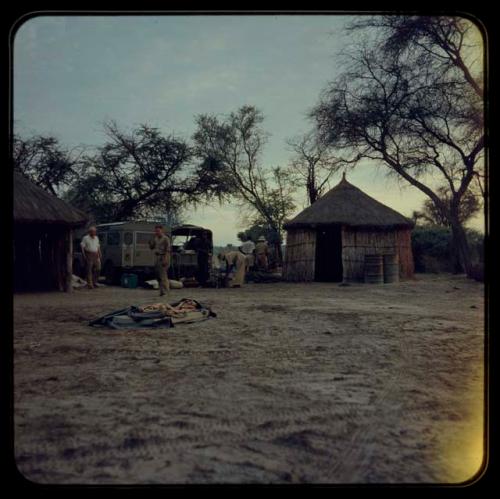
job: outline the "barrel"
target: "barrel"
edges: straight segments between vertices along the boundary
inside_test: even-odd
[[[383,263],[383,259],[382,255],[365,255],[364,268],[364,277],[365,283],[374,284],[383,284],[384,280]]]
[[[398,256],[395,254],[388,254],[383,256],[383,265],[384,283],[392,283],[399,282],[399,265]]]

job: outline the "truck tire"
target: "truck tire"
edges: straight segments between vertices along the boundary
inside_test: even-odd
[[[117,281],[117,277],[118,273],[113,264],[112,261],[109,260],[105,262],[102,273],[104,274],[106,284],[113,284]]]

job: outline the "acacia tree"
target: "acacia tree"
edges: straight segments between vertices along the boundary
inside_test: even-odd
[[[281,243],[284,220],[289,216],[295,207],[292,197],[294,186],[288,181],[289,175],[286,169],[281,168],[265,169],[261,163],[261,155],[268,135],[261,127],[264,118],[261,112],[252,106],[244,106],[222,118],[212,115],[199,115],[196,120],[197,129],[193,137],[196,153],[204,165],[210,165],[209,174],[205,168],[205,178],[214,185],[219,186],[217,192],[223,199],[236,198],[247,213],[246,219],[253,224],[264,225],[275,231],[279,236],[280,241],[276,245],[276,251],[281,261]]]
[[[342,164],[339,160],[332,155],[331,150],[328,145],[323,142],[319,141],[317,136],[313,131],[287,140],[288,145],[294,154],[290,163],[292,169],[296,175],[299,185],[305,187],[309,204],[314,203],[323,193],[330,179],[340,168]]]
[[[451,201],[448,190],[444,188],[435,189],[442,200],[442,204],[447,210],[443,212],[429,199],[425,200],[420,211],[413,211],[413,218],[416,222],[421,221],[432,226],[450,227],[449,216],[447,212],[450,208]],[[469,220],[479,212],[481,206],[477,196],[474,192],[468,190],[464,195],[461,202],[459,216],[462,225],[466,225]]]
[[[14,167],[18,168],[21,172],[37,185],[54,195],[72,183],[75,179],[82,160],[83,147],[68,149],[62,146],[57,138],[49,135],[35,135],[27,138],[15,135],[13,139],[12,156]]]
[[[390,172],[425,193],[441,214],[445,213],[452,231],[453,242],[465,270],[470,276],[471,260],[466,235],[460,215],[462,203],[474,179],[484,178],[483,164],[484,142],[482,111],[483,100],[479,74],[475,75],[465,51],[471,52],[468,34],[472,24],[461,18],[404,16],[394,19],[384,16],[356,24],[351,29],[376,28],[380,38],[360,42],[350,57],[345,72],[325,90],[319,105],[311,112],[322,140],[350,160],[371,159],[373,163],[385,165]],[[448,202],[444,202],[438,190],[446,189]]]
[[[106,122],[104,128],[108,141],[98,149],[96,155],[86,157],[79,179],[73,184],[66,197],[77,206],[93,214],[98,221],[123,220],[137,216],[148,216],[168,213],[175,214],[187,203],[198,202],[201,196],[209,196],[208,191],[210,187],[204,184],[193,162],[193,151],[187,142],[171,135],[165,136],[156,128],[145,125],[141,125],[130,132],[122,131],[115,122]]]

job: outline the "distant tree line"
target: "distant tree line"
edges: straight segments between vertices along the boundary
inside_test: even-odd
[[[164,134],[157,128],[144,124],[127,131],[112,120],[103,124],[106,142],[99,147],[67,149],[53,136],[14,137],[13,150],[14,165],[35,183],[53,194],[59,195],[91,216],[95,222],[119,221],[136,218],[167,216],[178,220],[187,209],[211,201],[236,202],[240,208],[241,218],[250,225],[259,225],[277,236],[272,240],[280,259],[283,236],[283,223],[296,207],[293,199],[294,183],[289,181],[288,170],[280,166],[266,167],[262,162],[262,155],[267,136],[261,125],[264,119],[262,113],[252,106],[245,106],[227,116],[201,115],[196,117],[196,130],[191,140]]]
[[[422,191],[428,197],[421,210],[412,214],[418,224],[445,228],[449,232],[454,266],[472,275],[473,256],[465,224],[482,209],[486,193],[484,164],[483,81],[481,40],[475,37],[474,25],[466,19],[452,16],[362,16],[347,27],[354,40],[342,54],[343,70],[322,92],[318,103],[308,114],[313,126],[307,133],[286,140],[291,156],[288,165],[265,165],[262,159],[268,137],[262,112],[253,106],[244,106],[226,115],[202,114],[195,117],[196,130],[189,140],[144,124],[128,131],[112,121],[103,124],[106,142],[99,147],[67,149],[51,136],[14,137],[14,165],[40,186],[63,197],[93,216],[96,221],[120,220],[168,213],[173,219],[189,207],[212,201],[237,203],[244,222],[251,233],[256,227],[270,235],[280,257],[284,223],[296,210],[295,195],[300,187],[310,205],[324,194],[337,172],[363,164],[384,167],[387,174]]]

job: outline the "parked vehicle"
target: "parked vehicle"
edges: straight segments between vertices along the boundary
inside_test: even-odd
[[[100,239],[102,256],[102,273],[109,283],[117,282],[123,272],[138,274],[141,279],[154,278],[155,274],[154,265],[154,255],[149,246],[149,241],[154,235],[154,228],[158,221],[125,221],[97,225],[98,235]],[[196,236],[200,236],[203,231],[207,231],[212,248],[212,232],[202,227],[184,224],[165,230],[170,235],[172,242],[171,264],[168,270],[169,277],[176,279],[183,277],[192,277],[196,274],[197,266],[197,259],[195,251],[189,249],[189,241]],[[83,276],[85,267],[85,263],[81,252],[80,243],[86,230],[75,232],[73,269],[75,274]]]

